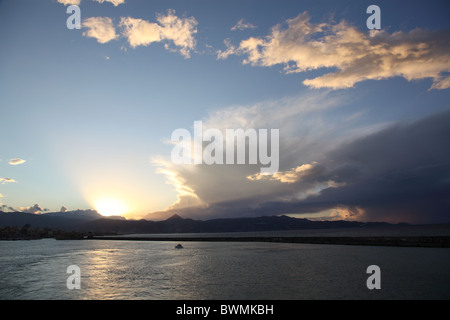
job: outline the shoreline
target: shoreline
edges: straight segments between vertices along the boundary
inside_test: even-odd
[[[378,236],[372,237],[282,237],[223,237],[186,237],[180,236],[166,237],[162,236],[158,237],[141,237],[119,236],[96,236],[83,240],[106,240],[139,241],[159,241],[182,242],[261,242],[284,243],[324,244],[347,245],[383,246],[414,247],[450,248],[450,236],[434,236],[394,237]]]

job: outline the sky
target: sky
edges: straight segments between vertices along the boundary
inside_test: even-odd
[[[450,6],[449,1],[302,1],[246,0],[242,1],[190,0],[2,0],[0,5],[0,201],[3,211],[20,211],[41,214],[47,212],[94,209],[105,215],[120,215],[132,219],[164,219],[176,213],[185,218],[205,219],[286,214],[309,219],[434,223],[450,222]],[[209,129],[224,133],[229,129],[258,130],[279,130],[279,164],[277,172],[261,174],[261,163],[227,164],[176,164],[171,156],[177,142],[170,138],[178,128],[194,134],[195,121],[201,121],[204,132]],[[367,8],[375,3],[380,9],[380,29],[369,29]],[[79,7],[80,29],[70,27],[77,21],[76,11],[67,10],[71,4]]]

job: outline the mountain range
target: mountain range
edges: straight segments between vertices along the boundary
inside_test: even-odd
[[[384,222],[380,222],[334,221],[314,221],[306,219],[289,217],[284,215],[280,216],[267,216],[247,218],[230,218],[203,220],[184,219],[176,214],[163,221],[139,220],[129,220],[119,217],[105,217],[93,210],[75,210],[75,211],[35,214],[19,212],[0,212],[0,226],[9,226],[22,227],[27,224],[34,228],[52,228],[70,231],[78,231],[104,233],[134,234],[139,233],[199,233],[232,232],[264,231],[287,230],[318,229],[376,227],[394,225]]]

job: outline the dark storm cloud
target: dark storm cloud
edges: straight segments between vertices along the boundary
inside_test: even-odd
[[[363,208],[364,214],[357,217],[369,221],[403,221],[420,223],[443,222],[450,222],[450,111],[446,111],[410,124],[398,124],[377,133],[347,144],[326,155],[324,164],[328,169],[327,178],[346,185],[335,188],[326,188],[317,196],[289,203],[277,202],[280,211],[301,213],[322,211],[325,207],[332,208],[338,206],[345,207],[350,211],[355,207]],[[263,205],[271,211],[277,206],[273,203]]]
[[[228,201],[211,203],[202,207],[183,208],[175,211],[180,214],[192,217],[230,217],[271,215],[289,213],[313,213],[336,208],[345,209],[348,218],[366,221],[378,221],[424,223],[450,222],[450,111],[446,111],[412,123],[398,123],[378,132],[340,146],[322,157],[315,169],[305,178],[290,184],[274,181],[279,184],[279,190],[268,194]],[[332,181],[337,185],[324,188],[319,192],[300,200],[292,196],[298,191],[325,181]]]
[[[331,203],[362,207],[365,211],[365,220],[401,220],[417,222],[438,222],[449,221],[450,215],[450,111],[446,111],[421,120],[411,124],[398,124],[380,132],[345,145],[328,155],[328,162],[338,164],[330,172],[330,178],[338,182],[346,182],[346,187],[324,189],[314,201],[318,203]]]

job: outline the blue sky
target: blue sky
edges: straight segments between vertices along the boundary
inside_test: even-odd
[[[280,176],[306,164],[332,174],[337,167],[330,164],[339,149],[361,139],[370,139],[401,123],[413,132],[425,118],[449,111],[450,38],[447,1],[376,1],[381,10],[381,30],[372,37],[366,26],[368,1],[156,1],[126,0],[115,5],[109,1],[84,0],[80,2],[82,29],[68,30],[66,5],[56,0],[5,0],[0,2],[0,103],[1,120],[0,204],[24,211],[37,204],[42,210],[59,211],[62,205],[70,210],[96,208],[96,200],[107,198],[123,202],[127,208],[126,217],[163,217],[173,213],[200,218],[262,214],[294,214],[302,216],[372,220],[449,221],[448,217],[424,212],[408,215],[399,203],[392,203],[391,216],[379,215],[364,201],[340,201],[325,199],[330,192],[342,192],[363,182],[340,177],[319,181],[298,176],[296,182],[286,184],[281,179],[253,182],[246,178],[256,172],[253,166],[212,166],[178,167],[169,162],[172,146],[166,142],[177,127],[192,130],[193,122],[200,119],[210,127],[222,129],[241,125],[281,129]],[[448,154],[436,153],[436,157],[408,163],[412,172],[419,167],[448,163]],[[377,175],[393,175],[396,159],[390,159]],[[448,194],[437,191],[444,199],[436,211],[449,209]],[[362,176],[367,185],[375,186],[374,175]],[[408,159],[417,159],[414,149],[404,151]],[[7,163],[13,158],[27,161],[16,165]],[[252,213],[254,207],[273,208]],[[447,147],[436,143],[436,151]],[[387,158],[390,149],[380,151]],[[418,197],[411,190],[405,196]],[[441,176],[448,177],[445,165]],[[169,17],[174,24],[163,24]],[[305,204],[314,201],[320,205]]]

